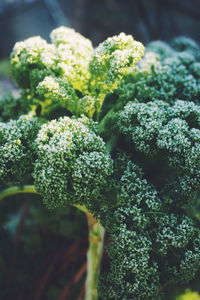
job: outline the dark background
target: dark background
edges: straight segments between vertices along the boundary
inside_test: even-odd
[[[200,25],[200,0],[0,0],[0,58],[8,57],[15,42],[34,35],[39,35],[48,39],[49,33],[52,29],[60,25],[64,25],[72,27],[93,41],[94,45],[96,45],[107,37],[122,32],[133,34],[134,38],[141,41],[146,44],[151,40],[160,39],[168,41],[175,36],[180,35],[190,36],[200,42],[200,35],[199,31]]]

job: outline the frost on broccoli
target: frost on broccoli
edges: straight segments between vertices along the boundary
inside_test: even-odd
[[[143,177],[141,169],[131,161],[128,161],[126,167],[122,173],[120,180],[118,172],[116,175],[118,195],[118,205],[111,207],[107,210],[102,210],[99,217],[101,221],[110,235],[110,244],[108,247],[108,253],[111,259],[111,263],[109,272],[103,275],[100,284],[100,289],[102,296],[107,299],[133,299],[137,300],[156,299],[162,299],[164,290],[175,284],[184,284],[194,278],[199,268],[200,252],[200,230],[198,224],[193,220],[183,213],[174,213],[174,208],[173,204],[166,206],[161,197],[152,185],[149,184]]]
[[[40,37],[33,37],[21,42],[15,44],[11,57],[11,65],[14,79],[19,86],[26,90],[32,96],[33,104],[41,106],[41,113],[44,114],[57,105],[65,108],[77,116],[84,114],[91,119],[95,112],[100,112],[104,100],[106,95],[114,90],[119,84],[124,76],[131,71],[131,67],[141,59],[144,51],[144,46],[139,42],[133,40],[132,36],[128,36],[123,33],[108,39],[102,43],[94,50],[91,41],[81,35],[70,28],[64,27],[60,27],[52,31],[51,36],[52,43],[50,44]]]
[[[91,84],[95,84],[95,87],[97,90],[101,90],[101,93],[112,92],[118,85],[120,81],[126,74],[130,73],[131,68],[140,60],[144,53],[144,46],[140,42],[136,41],[130,35],[126,36],[123,32],[119,35],[114,37],[109,38],[98,46],[95,50],[90,63],[91,78],[92,82]]]
[[[31,116],[22,116],[17,120],[12,120],[7,123],[0,123],[0,158],[1,156],[0,165],[0,182],[3,186],[8,183],[20,184],[26,182],[26,179],[29,178],[33,168],[33,163],[35,159],[34,141],[37,135],[38,130],[40,125],[36,118],[32,118]]]
[[[162,60],[173,55],[174,55],[175,51],[165,42],[158,40],[159,41],[154,41],[149,43],[147,47],[147,53],[152,52],[158,54],[161,60]]]
[[[65,117],[50,122],[43,125],[37,137],[36,142],[38,158],[35,164],[34,175],[36,188],[43,196],[45,204],[51,208],[68,204],[82,204],[90,207],[94,201],[98,201],[102,192],[104,192],[108,183],[107,181],[109,176],[112,172],[112,160],[107,152],[103,141],[93,130],[94,124],[85,118],[73,119]]]
[[[89,73],[88,66],[94,49],[90,40],[84,37],[80,34],[74,31],[73,29],[65,27],[60,27],[52,31],[51,35],[51,39],[56,48],[58,64],[57,65],[58,71],[62,78],[67,78],[74,88],[82,92],[87,91],[87,83],[90,75]]]
[[[171,43],[172,47],[176,50],[180,52],[186,51],[190,52],[196,56],[198,59],[199,57],[199,52],[200,48],[198,43],[190,38],[189,38],[185,36],[180,36],[175,38],[171,41]]]
[[[41,79],[43,79],[45,76],[53,74],[53,70],[55,66],[56,60],[56,55],[55,46],[48,44],[45,40],[38,36],[36,36],[15,44],[13,51],[11,55],[11,61],[12,73],[15,80],[18,85],[23,88],[35,88]]]
[[[162,101],[155,101],[146,103],[130,102],[126,105],[122,111],[118,113],[117,120],[119,130],[134,146],[137,151],[141,152],[155,160],[156,160],[156,157],[163,156],[168,162],[169,167],[175,169],[175,177],[172,169],[170,172],[170,179],[168,180],[167,189],[173,193],[177,194],[176,200],[182,198],[182,202],[198,197],[200,182],[200,113],[199,106],[191,102],[178,100],[172,106]]]
[[[200,49],[198,44],[192,40],[185,38],[186,45],[183,47],[179,47],[175,49],[171,47],[167,44],[161,41],[156,41],[149,44],[146,49],[145,55],[143,60],[141,60],[138,66],[132,73],[133,74],[128,76],[123,81],[118,90],[119,100],[132,100],[137,99],[142,102],[146,102],[154,100],[162,100],[172,104],[177,99],[194,101],[194,102],[199,103],[200,99],[200,91],[199,82],[200,78],[199,55]],[[184,39],[180,38],[176,41],[181,40],[184,42]],[[186,41],[188,41],[188,46],[186,42]]]

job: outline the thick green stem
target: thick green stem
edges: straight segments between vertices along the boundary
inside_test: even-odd
[[[24,193],[28,193],[37,194],[36,189],[35,191],[35,186],[33,185],[25,185],[23,186],[19,186],[21,187],[16,186],[8,188],[0,192],[0,201],[9,196],[11,196],[17,194]]]
[[[104,239],[105,231],[104,229],[93,216],[91,213],[89,213],[86,207],[79,205],[73,205],[77,208],[86,214],[88,225],[88,233],[89,245],[87,253],[87,270],[85,296],[84,300],[97,300],[98,298],[98,293],[97,288],[100,271],[101,264],[104,244]]]
[[[85,300],[97,300],[98,298],[98,293],[97,288],[100,271],[103,250],[104,240],[105,231],[103,227],[98,223],[90,213],[87,213],[88,228],[89,234],[89,246],[87,254],[87,268],[86,287]]]
[[[87,218],[88,226],[89,242],[89,246],[87,254],[87,268],[86,285],[85,300],[97,300],[98,296],[97,287],[98,281],[103,250],[104,240],[104,233],[105,233],[104,229],[88,211],[86,207],[79,205],[75,205],[73,206],[85,213]],[[26,185],[20,187],[16,186],[8,188],[0,192],[0,201],[7,197],[18,194],[23,193],[27,193],[38,194],[36,190],[34,185]]]
[[[122,104],[121,103],[117,103],[113,108],[109,110],[100,122],[98,128],[98,132],[99,134],[103,134],[106,129],[106,127],[107,123],[113,114],[113,113],[118,111],[122,106]]]

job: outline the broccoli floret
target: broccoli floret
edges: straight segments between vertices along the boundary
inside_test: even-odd
[[[127,230],[124,226],[120,224],[119,232],[110,235],[112,242],[108,250],[111,261],[110,271],[101,278],[99,287],[101,296],[106,299],[121,299],[125,300],[132,299],[138,300],[155,299],[157,300],[162,298],[159,294],[160,287],[159,278],[158,265],[150,259],[149,253],[152,246],[148,236],[144,234],[142,235],[133,230]]]
[[[75,92],[75,91],[70,82],[62,79],[51,76],[48,76],[44,78],[44,80],[39,83],[36,90],[37,90],[38,95],[45,99],[51,99],[52,102],[57,103],[67,108],[71,111],[75,113],[75,111],[77,104],[78,100],[79,100]]]
[[[12,120],[7,123],[0,123],[0,158],[1,156],[0,165],[0,182],[4,185],[8,183],[17,184],[21,184],[25,182],[29,179],[33,168],[33,164],[35,159],[35,152],[34,141],[37,135],[40,125],[37,119],[30,116],[23,115],[17,120]]]
[[[139,61],[143,54],[144,50],[144,46],[139,42],[133,40],[132,36],[127,36],[123,33],[117,36],[108,39],[102,43],[94,50],[91,41],[81,35],[70,28],[64,27],[60,27],[52,31],[51,38],[52,44],[47,43],[45,40],[39,37],[33,37],[21,42],[16,43],[11,56],[11,65],[13,76],[17,84],[24,89],[26,89],[26,93],[30,95],[33,103],[36,107],[41,106],[41,115],[45,115],[50,111],[55,108],[55,103],[59,106],[64,107],[77,116],[84,114],[91,119],[95,112],[100,112],[104,100],[106,95],[111,92],[118,86],[124,75],[128,74],[135,63]]]
[[[94,50],[91,41],[80,34],[76,32],[71,28],[64,27],[62,26],[52,31],[51,36],[52,43],[56,46],[57,57],[58,63],[57,65],[58,71],[62,78],[67,78],[74,88],[82,92],[87,91],[87,83],[90,75],[89,73],[88,66]]]
[[[38,158],[35,164],[34,172],[35,184],[36,188],[43,196],[44,201],[47,206],[51,208],[67,204],[82,204],[90,207],[93,203],[98,200],[102,191],[106,189],[108,178],[112,171],[112,160],[107,152],[103,141],[93,130],[94,125],[86,118],[72,119],[68,117],[64,117],[50,122],[43,125],[37,136],[36,142]]]
[[[174,50],[165,42],[158,40],[159,41],[154,41],[149,43],[147,47],[147,54],[150,50],[151,51],[159,55],[160,59],[162,59],[162,60],[168,57],[172,57],[170,56],[174,55]]]
[[[200,153],[199,149],[200,133],[200,115],[199,106],[191,102],[189,102],[178,100],[172,106],[162,101],[155,101],[146,103],[130,102],[126,105],[122,111],[118,113],[117,118],[118,127],[120,132],[127,137],[128,141],[132,143],[136,151],[143,152],[146,156],[151,157],[155,160],[159,155],[163,155],[168,162],[168,165],[176,170],[175,182],[179,185],[179,189],[171,189],[173,194],[176,190],[181,192],[179,198],[181,198],[184,193],[187,197],[183,197],[186,200],[198,195],[200,180]],[[173,178],[170,184],[168,182],[167,186],[173,185]],[[191,190],[195,193],[191,193],[191,197],[188,196]],[[172,170],[169,172],[172,174]]]
[[[188,37],[183,36],[179,36],[179,37],[174,38],[171,42],[172,47],[176,49],[175,50],[182,52],[185,51],[190,52],[199,58],[199,52],[200,48],[198,43],[192,39]]]
[[[179,100],[172,106],[171,106],[163,101],[156,101],[145,103],[141,103],[134,101],[127,104],[122,111],[119,112],[117,116],[118,127],[120,132],[126,136],[135,145],[136,149],[149,155],[156,153],[162,150],[168,151],[170,154],[170,159],[173,160],[174,156],[182,156],[185,160],[185,168],[191,171],[192,164],[194,164],[194,168],[198,168],[198,155],[200,131],[200,114],[199,107],[193,103]],[[178,164],[182,165],[182,159],[178,162]],[[192,156],[190,152],[192,148]]]
[[[80,98],[77,96],[76,92],[69,81],[62,79],[50,76],[44,78],[44,80],[39,83],[37,87],[37,91],[38,95],[45,99],[51,99],[52,103],[57,103],[61,106],[66,108],[71,112],[74,114],[79,116],[79,115],[83,114],[91,118],[92,118],[93,115],[96,109],[96,99],[90,95],[86,95]]]
[[[89,77],[88,64],[94,49],[90,41],[72,29],[64,27],[56,28],[51,34],[51,37],[53,44],[49,44],[43,39],[39,37],[33,37],[22,42],[17,42],[11,55],[11,64],[13,76],[18,85],[23,88],[28,90],[28,92],[32,97],[34,104],[39,104],[43,107],[42,114],[47,112],[52,102],[57,103],[62,106],[66,105],[65,107],[73,113],[78,114],[84,113],[90,117],[95,111],[95,102],[92,96],[90,97],[87,93],[80,98],[80,109],[78,103],[79,97],[75,94],[77,89],[81,95],[81,92],[87,92],[87,84]],[[82,101],[84,105],[88,104],[88,108],[83,106]]]
[[[51,75],[53,70],[56,63],[56,51],[54,45],[48,44],[45,40],[38,36],[36,36],[15,44],[13,51],[11,55],[11,67],[13,76],[16,82],[20,87],[25,88],[35,88],[41,79],[42,79],[46,76]]]
[[[140,300],[149,299],[162,299],[164,288],[168,287],[176,283],[183,284],[194,278],[199,268],[200,250],[199,251],[200,239],[199,241],[200,232],[199,225],[193,220],[183,213],[179,214],[173,212],[174,208],[173,204],[166,206],[153,186],[148,183],[143,177],[141,169],[129,160],[126,168],[123,172],[120,166],[121,179],[118,173],[115,175],[117,180],[118,202],[116,206],[111,207],[107,210],[103,209],[99,215],[100,220],[103,224],[110,235],[110,243],[108,247],[108,254],[111,259],[111,265],[108,273],[102,276],[100,286],[100,290],[103,297],[110,299],[134,299]]]
[[[154,42],[148,46],[144,57],[140,62],[138,68],[134,70],[131,75],[124,79],[117,92],[120,101],[125,101],[137,99],[142,102],[146,102],[156,100],[162,100],[172,104],[176,99],[195,101],[193,102],[199,103],[200,99],[199,76],[199,69],[198,65],[199,63],[197,57],[190,51],[181,51],[183,52],[172,51],[170,55],[165,49],[166,45],[159,42]]]
[[[120,81],[125,75],[129,73],[132,67],[140,60],[144,53],[144,46],[139,42],[134,40],[132,36],[122,33],[116,36],[109,38],[98,46],[95,50],[90,62],[90,70],[92,77],[92,83],[90,84],[95,84],[96,88],[103,92],[112,92],[118,85]]]

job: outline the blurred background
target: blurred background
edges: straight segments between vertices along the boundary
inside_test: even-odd
[[[71,208],[67,210],[47,211],[41,204],[40,199],[30,199],[27,203],[27,198],[22,196],[0,203],[0,300],[83,300],[86,264],[87,236],[87,226],[85,218],[78,212]],[[91,39],[95,46],[108,37],[123,32],[133,35],[135,39],[147,44],[151,40],[161,39],[167,41],[178,35],[183,35],[193,38],[200,43],[200,0],[194,0],[0,0],[0,96],[8,91],[19,93],[12,83],[9,65],[9,56],[15,42],[36,35],[40,35],[48,40],[50,31],[54,28],[63,25],[75,28],[79,32]]]

